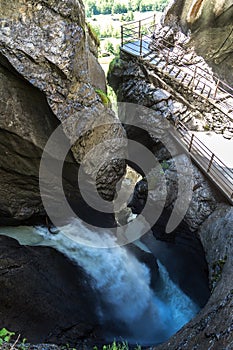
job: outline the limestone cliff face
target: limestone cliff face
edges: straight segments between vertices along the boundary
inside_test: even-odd
[[[232,83],[233,55],[232,41],[233,39],[233,31],[232,27],[233,23],[233,6],[231,0],[216,0],[212,1],[204,0],[176,0],[171,2],[164,19],[165,23],[170,24],[178,23],[185,32],[191,29],[191,39],[190,46],[194,46],[197,52],[204,57],[220,77],[231,84]]]
[[[71,167],[69,173],[73,173],[77,170],[76,162],[80,163],[85,155],[89,151],[100,141],[113,137],[123,138],[123,130],[113,112],[105,108],[94,88],[106,90],[104,74],[95,57],[96,49],[85,25],[84,7],[81,1],[72,0],[59,2],[51,0],[41,1],[19,0],[6,1],[0,0],[0,7],[1,24],[0,29],[0,39],[1,99],[0,106],[1,146],[0,219],[4,217],[16,222],[30,218],[36,215],[44,215],[38,188],[38,172],[41,154],[46,142],[53,131],[62,121],[67,121],[63,131],[72,144],[72,152],[69,156]],[[115,161],[116,155],[120,158],[123,154],[123,149],[120,142],[110,149],[109,163],[104,163],[100,169],[94,167],[89,164],[85,169],[90,177],[90,181],[94,183],[97,176],[97,187],[103,197],[108,200],[113,197],[115,185],[124,171],[124,165],[119,161]],[[73,197],[77,190],[73,180],[69,179],[69,192]],[[109,124],[93,129],[97,123],[107,123]],[[94,157],[99,156],[95,153]]]

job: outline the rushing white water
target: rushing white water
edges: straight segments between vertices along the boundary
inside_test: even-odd
[[[150,272],[148,267],[144,264],[138,261],[137,258],[130,254],[125,247],[119,247],[103,249],[86,246],[69,239],[62,231],[55,235],[51,235],[46,228],[39,227],[35,228],[31,227],[8,227],[0,229],[0,233],[17,239],[21,244],[32,245],[42,245],[54,247],[79,265],[83,267],[92,278],[95,287],[99,292],[104,305],[100,311],[100,319],[104,324],[111,320],[111,324],[122,324],[124,330],[123,334],[116,326],[116,335],[113,330],[108,334],[109,338],[114,338],[121,337],[126,338],[130,342],[146,344],[163,342],[178,330],[194,316],[197,312],[198,308],[171,280],[164,266],[159,262],[160,280],[161,287],[155,292],[150,288]],[[84,226],[80,220],[76,219],[70,224],[65,226],[67,230],[80,232],[89,239],[99,240],[100,236],[94,232],[90,231]],[[106,233],[101,239],[105,240],[106,245],[112,246],[111,242],[114,238],[110,236]]]

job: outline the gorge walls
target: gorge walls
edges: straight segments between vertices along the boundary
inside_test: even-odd
[[[105,107],[96,89],[106,90],[105,76],[96,58],[97,47],[91,38],[85,23],[84,8],[82,1],[71,0],[65,1],[38,1],[22,0],[10,1],[0,0],[0,190],[0,225],[41,224],[50,224],[42,202],[39,185],[39,170],[42,153],[47,142],[54,131],[59,127],[61,144],[54,144],[55,150],[62,146],[62,140],[69,144],[71,148],[64,161],[62,181],[65,194],[73,209],[78,211],[84,220],[89,218],[96,224],[107,226],[115,221],[112,214],[98,214],[85,205],[79,191],[77,177],[79,166],[86,154],[100,141],[118,136],[118,142],[124,135],[124,131],[114,113]],[[21,246],[14,240],[1,236],[0,263],[1,286],[0,327],[6,327],[22,334],[33,342],[55,342],[63,344],[85,339],[91,336],[97,326],[96,295],[92,290],[90,278],[80,267],[76,266],[53,248]],[[102,159],[102,154],[95,154],[86,168],[89,184],[97,184],[99,192],[105,199],[110,200],[114,196],[115,185],[124,172],[124,162],[116,160],[116,155],[124,155],[124,148],[119,141],[109,152],[108,162],[103,163],[101,169],[95,168],[95,155]],[[53,180],[43,179],[47,190],[46,196],[59,208],[56,213],[57,217],[63,217],[63,204],[56,195],[58,175],[55,170],[51,174]],[[50,162],[55,165],[60,159],[52,156]]]
[[[85,23],[84,8],[82,2],[76,1],[57,2],[53,1],[2,1],[0,10],[1,18],[0,58],[1,70],[1,139],[1,176],[3,180],[0,185],[1,208],[0,219],[4,223],[15,223],[45,215],[40,198],[38,184],[38,173],[40,158],[44,147],[49,137],[56,128],[63,121],[62,128],[72,147],[67,159],[67,166],[71,167],[68,177],[77,172],[77,165],[84,159],[85,155],[99,141],[114,136],[119,138],[123,137],[124,132],[113,112],[105,107],[95,89],[106,89],[104,73],[99,65],[95,56],[97,50]],[[92,183],[97,182],[97,187],[103,197],[108,200],[114,196],[115,185],[124,172],[124,162],[114,160],[116,153],[123,156],[124,152],[122,144],[118,142],[109,157],[109,162],[103,163],[100,170],[87,165],[85,169]],[[74,177],[67,179],[66,195],[78,206],[78,192]],[[101,124],[95,128],[95,124]]]

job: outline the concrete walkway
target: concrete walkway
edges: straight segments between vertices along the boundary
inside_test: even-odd
[[[214,153],[228,168],[233,169],[233,139],[229,140],[223,137],[222,134],[216,134],[216,133],[212,131],[204,132],[195,132],[191,132],[210,149],[212,153]]]

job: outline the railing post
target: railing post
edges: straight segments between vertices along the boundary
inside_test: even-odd
[[[203,83],[203,87],[201,91],[201,93],[202,95],[205,89],[206,85],[207,84]]]
[[[198,84],[199,86],[200,80],[198,78],[197,83],[194,87],[194,89],[197,89]]]
[[[220,80],[218,79],[215,89],[214,95],[213,97],[215,100],[217,92],[217,91],[219,84]]]
[[[190,153],[191,150],[194,137],[194,134],[192,134],[189,146],[189,149],[188,149]]]
[[[140,33],[140,58],[142,55],[142,36]]]
[[[193,90],[195,84],[195,80],[197,71],[197,66],[195,66],[194,72],[193,79],[191,83],[191,89]]]
[[[139,20],[138,34],[138,38],[140,38],[141,34],[141,20]]]
[[[213,161],[215,155],[212,153],[212,154],[209,164],[208,163],[207,173],[210,171]]]
[[[166,57],[165,60],[166,61],[165,64],[164,68],[166,69],[169,63],[170,50],[169,52],[169,49]]]
[[[124,29],[122,24],[121,26],[121,47],[123,47],[124,35]]]

